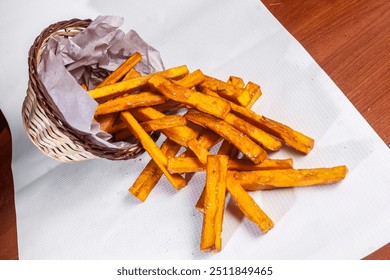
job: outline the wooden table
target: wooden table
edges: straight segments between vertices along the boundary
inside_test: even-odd
[[[338,86],[389,147],[390,144],[390,31],[390,2],[386,0],[352,0],[348,1],[338,0],[261,0],[264,4],[282,24],[303,46]],[[364,259],[390,259],[390,243],[379,250],[369,255]]]
[[[285,27],[304,47],[334,81],[385,142],[388,146],[390,142],[390,96],[389,92],[390,86],[389,72],[390,66],[390,58],[389,54],[390,46],[390,6],[388,0],[358,0],[354,1],[330,0],[304,0],[300,1],[288,0],[262,0],[264,4]],[[16,225],[14,221],[14,212],[10,210],[9,215],[12,227],[6,231],[0,231],[0,249],[0,258],[17,259],[17,245],[15,241],[16,231]],[[390,259],[390,243],[379,250],[366,257],[366,259]],[[8,191],[7,201],[13,201],[13,189]],[[3,225],[5,213],[0,213]],[[3,160],[8,155],[1,154]],[[0,192],[5,193],[2,188]]]

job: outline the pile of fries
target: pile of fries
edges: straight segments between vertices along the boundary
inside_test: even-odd
[[[152,158],[128,191],[141,201],[145,200],[164,174],[174,188],[179,190],[186,186],[191,177],[182,175],[206,171],[206,181],[196,207],[203,215],[203,224],[200,245],[201,252],[213,251],[218,253],[222,247],[222,228],[226,195],[230,195],[244,215],[253,222],[265,233],[275,225],[250,195],[250,191],[329,184],[338,182],[346,176],[347,170],[346,166],[337,166],[329,168],[293,169],[293,158],[281,159],[270,159],[267,153],[277,151],[286,145],[304,154],[308,154],[315,144],[313,139],[285,125],[251,111],[251,107],[262,94],[260,86],[252,82],[245,83],[241,78],[232,76],[225,82],[206,75],[199,70],[190,73],[186,65],[143,76],[133,68],[142,58],[139,53],[135,53],[113,72],[96,88],[87,90],[91,97],[99,103],[95,115],[95,120],[101,123],[101,129],[113,135],[115,140],[125,140],[129,137],[135,136]],[[160,148],[150,137],[150,131],[160,131],[167,137]],[[220,143],[218,153],[211,154],[210,149]],[[183,146],[186,151],[176,155]]]

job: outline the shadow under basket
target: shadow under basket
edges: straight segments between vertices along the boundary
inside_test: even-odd
[[[25,130],[33,143],[45,154],[50,157],[63,162],[75,162],[92,159],[101,158],[112,160],[125,160],[137,157],[145,151],[139,142],[135,141],[131,146],[124,149],[106,147],[103,144],[89,136],[81,133],[73,128],[63,119],[62,115],[52,103],[44,86],[37,73],[37,69],[41,59],[42,52],[46,46],[48,39],[52,36],[57,36],[72,37],[89,26],[91,20],[72,19],[65,21],[61,21],[53,24],[44,29],[41,33],[35,40],[29,51],[28,63],[29,67],[29,79],[27,93],[22,109],[22,118]],[[156,141],[160,134],[154,131],[150,136]]]

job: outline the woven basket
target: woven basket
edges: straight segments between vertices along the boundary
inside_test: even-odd
[[[98,158],[103,158],[111,160],[124,160],[136,157],[145,151],[138,141],[126,149],[108,148],[92,138],[82,134],[71,127],[63,118],[56,106],[49,102],[48,94],[42,82],[37,75],[37,68],[41,59],[42,52],[46,46],[48,39],[52,36],[57,35],[71,38],[90,25],[91,20],[70,19],[70,20],[58,22],[47,27],[35,40],[29,51],[28,63],[29,67],[29,80],[27,94],[22,109],[23,124],[28,135],[34,144],[44,153],[50,157],[63,162],[74,162]],[[150,135],[156,141],[160,134],[155,132]]]

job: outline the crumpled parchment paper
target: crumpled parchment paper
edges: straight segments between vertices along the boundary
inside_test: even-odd
[[[69,125],[83,133],[89,134],[105,146],[110,147],[126,148],[130,144],[126,142],[109,142],[111,135],[100,130],[100,124],[92,122],[97,104],[79,84],[85,83],[89,88],[93,88],[101,82],[103,78],[123,63],[125,59],[135,52],[141,53],[142,59],[134,68],[143,75],[156,72],[164,69],[163,63],[157,50],[150,46],[133,30],[126,33],[119,28],[123,23],[123,18],[116,16],[98,16],[88,27],[73,37],[52,36],[48,41],[38,68],[38,73],[49,95]]]

